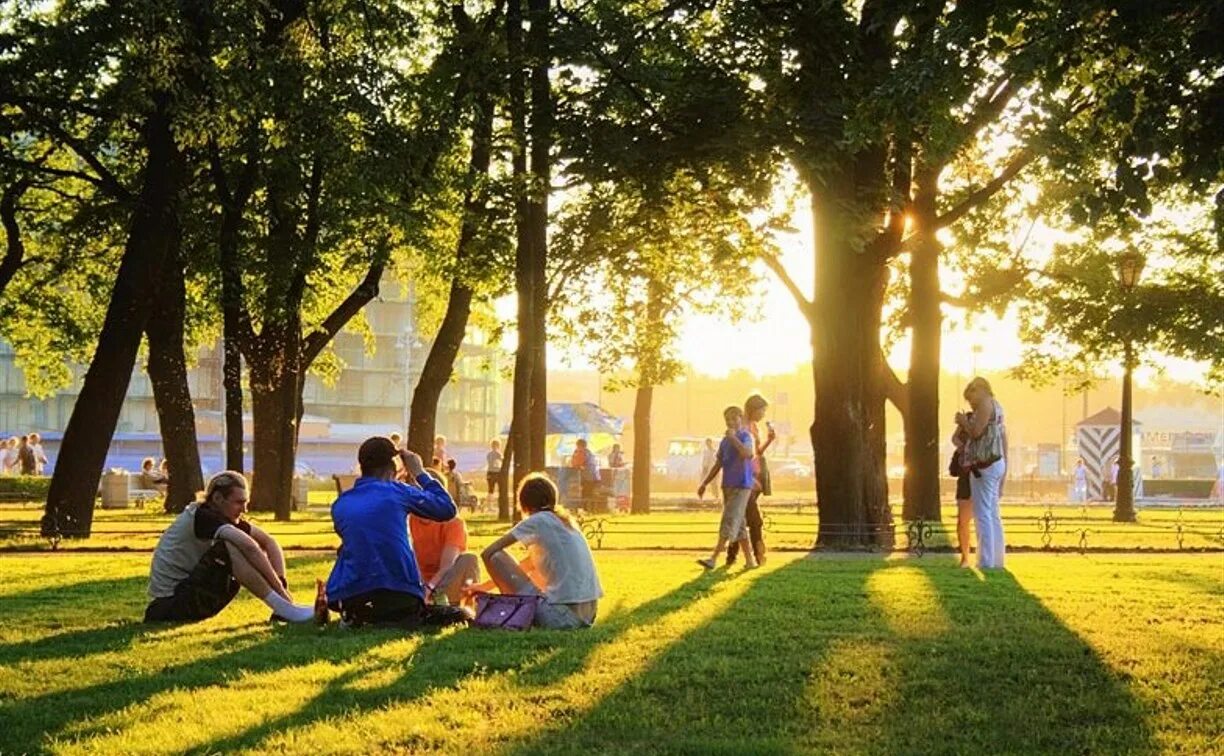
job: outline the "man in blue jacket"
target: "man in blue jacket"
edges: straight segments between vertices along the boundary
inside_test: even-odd
[[[338,556],[327,583],[329,607],[339,612],[343,620],[351,625],[394,624],[410,628],[422,625],[438,626],[470,621],[470,613],[458,607],[428,605],[424,588],[408,533],[407,515],[411,513],[428,520],[446,521],[456,517],[457,508],[445,488],[425,472],[419,455],[406,450],[398,450],[388,437],[372,437],[363,442],[357,454],[362,476],[331,505],[333,525],[341,540]],[[395,481],[395,460],[398,455],[415,486]]]

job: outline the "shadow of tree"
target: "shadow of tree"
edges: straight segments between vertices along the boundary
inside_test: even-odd
[[[1042,752],[1147,753],[1155,750],[1143,711],[1125,683],[1083,641],[1008,574],[992,574],[983,582],[970,572],[931,563],[915,568],[913,561],[840,563],[800,560],[761,578],[726,610],[690,632],[585,714],[506,745],[506,751],[518,754],[601,750],[614,743],[616,751],[649,753],[847,751],[870,753],[1029,753]],[[930,580],[933,615],[907,624],[888,617],[899,608],[880,605],[890,597],[873,587],[898,568],[917,570],[920,580]],[[902,602],[920,594],[905,593],[894,597]]]
[[[271,627],[268,635],[256,642],[245,643],[231,650],[180,664],[172,664],[137,675],[128,675],[102,683],[60,691],[7,703],[0,707],[0,714],[5,722],[3,739],[5,746],[18,753],[44,751],[47,738],[60,737],[70,724],[114,712],[174,688],[194,689],[223,684],[240,674],[266,672],[317,661],[320,657],[318,646],[312,643],[294,643],[291,636],[308,632],[307,628]],[[356,656],[388,638],[381,635],[356,635],[342,640],[331,649],[333,654]],[[87,724],[72,736],[87,738],[96,731]]]
[[[373,689],[351,687],[352,681],[375,670],[362,666],[336,677],[316,696],[292,714],[270,720],[228,738],[212,741],[201,750],[205,752],[225,752],[258,745],[269,736],[308,726],[314,722],[359,710],[367,710],[407,704],[439,689],[455,686],[469,676],[520,670],[534,660],[544,659],[543,664],[530,666],[524,675],[542,686],[579,668],[590,653],[630,628],[652,622],[699,599],[725,577],[725,573],[706,573],[652,600],[597,622],[593,628],[581,631],[531,631],[523,634],[472,629],[446,631],[432,637],[413,654],[410,668],[391,683]],[[392,630],[337,631],[341,633],[390,635]]]
[[[862,581],[880,562],[876,559],[861,559],[845,564],[802,558],[757,577],[749,588],[726,608],[669,645],[637,675],[629,679],[576,720],[560,722],[558,727],[544,724],[539,733],[506,744],[505,750],[514,753],[601,751],[613,744],[617,751],[654,753],[678,749],[688,753],[742,752],[750,743],[752,752],[793,751],[795,708],[803,700],[813,667],[848,623],[865,623],[870,615]],[[550,673],[525,683],[554,684],[559,676]],[[818,582],[822,573],[838,572],[838,580]],[[779,605],[789,607],[785,621],[777,623]],[[780,668],[772,660],[785,658],[792,667]],[[609,732],[617,732],[618,740],[609,743]],[[572,665],[563,665],[557,672],[572,671]]]
[[[934,589],[933,600],[948,619],[947,632],[906,640],[897,647],[897,705],[889,710],[883,735],[893,753],[927,753],[944,750],[954,741],[959,749],[985,753],[1152,753],[1157,751],[1142,707],[1124,680],[1081,638],[1007,572],[991,571],[979,577],[977,573],[944,565],[925,564],[917,567]]]

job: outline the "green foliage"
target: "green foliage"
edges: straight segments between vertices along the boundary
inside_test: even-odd
[[[554,249],[567,267],[567,295],[553,313],[558,330],[608,375],[632,370],[631,386],[653,386],[668,383],[684,370],[675,352],[677,340],[686,315],[717,312],[732,318],[744,317],[752,307],[752,288],[758,281],[751,264],[762,254],[775,254],[767,238],[745,219],[746,202],[725,186],[711,184],[683,172],[653,191],[626,180],[593,188],[562,216]]]
[[[50,485],[51,478],[46,476],[0,476],[0,494],[7,498],[22,497],[27,500],[40,502],[45,501]]]

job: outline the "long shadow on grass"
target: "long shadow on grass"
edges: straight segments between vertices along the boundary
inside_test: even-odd
[[[315,662],[321,657],[315,636],[308,628],[278,627],[271,629],[269,636],[255,643],[243,643],[233,650],[180,664],[169,664],[162,668],[86,686],[0,704],[0,719],[6,723],[1,738],[5,746],[18,753],[40,751],[46,747],[46,738],[65,736],[64,730],[72,723],[106,715],[175,688],[201,688],[223,684],[241,672],[258,673]],[[332,646],[329,658],[357,655],[386,640],[385,636],[353,635]],[[93,732],[87,727],[81,731],[72,733],[71,737],[88,738]]]
[[[797,734],[813,725],[805,713],[813,676],[835,643],[850,632],[875,632],[869,625],[872,615],[865,593],[865,579],[882,561],[858,558],[844,561],[800,559],[755,578],[751,586],[723,610],[670,643],[637,674],[628,679],[574,720],[543,719],[538,732],[505,746],[510,753],[606,751],[655,753],[666,752],[789,752],[795,750]],[[533,684],[555,683],[559,680],[525,680]]]
[[[927,753],[945,751],[984,753],[1149,753],[1158,751],[1140,705],[1117,674],[1073,631],[1006,572],[988,572],[982,580],[976,573],[944,564],[911,560],[889,568],[917,570],[934,589],[931,609],[947,617],[944,631],[896,640],[892,656],[897,687],[884,720],[883,741],[889,746],[871,749],[896,753]]]
[[[69,657],[78,657],[115,650],[128,644],[135,637],[150,630],[150,626],[140,624],[132,614],[143,610],[143,602],[138,605],[131,600],[135,591],[147,584],[147,577],[140,575],[123,578],[84,581],[42,588],[3,597],[3,608],[0,617],[6,624],[21,625],[24,617],[29,617],[28,623],[32,628],[56,630],[64,624],[72,625],[79,615],[93,613],[95,601],[110,605],[118,624],[67,631],[0,645],[0,665]]]
[[[433,691],[458,685],[467,677],[518,670],[538,659],[547,660],[529,673],[542,683],[564,676],[581,667],[591,653],[632,627],[648,624],[701,598],[726,576],[723,572],[704,574],[652,600],[597,622],[592,629],[581,631],[533,631],[526,633],[491,632],[473,629],[452,631],[431,638],[415,652],[406,671],[392,683],[372,689],[352,685],[363,676],[379,669],[360,666],[336,677],[316,696],[292,714],[270,720],[236,735],[201,746],[204,752],[225,752],[258,745],[275,734],[305,727],[328,718],[406,704],[422,698]],[[341,633],[386,638],[395,634],[384,630],[337,631]],[[435,716],[422,710],[421,717]]]
[[[728,608],[669,647],[643,670],[578,718],[555,724],[541,723],[541,732],[505,749],[516,754],[607,749],[649,753],[844,751],[875,753],[921,753],[1148,752],[1156,750],[1138,705],[1123,683],[1080,639],[1006,573],[981,582],[971,573],[928,563],[919,569],[935,590],[904,590],[888,596],[890,570],[914,567],[912,562],[802,560],[763,576]],[[894,597],[897,601],[934,600],[931,607],[880,606]]]

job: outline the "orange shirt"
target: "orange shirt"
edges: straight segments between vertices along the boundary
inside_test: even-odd
[[[422,578],[425,582],[432,583],[438,572],[443,549],[447,546],[453,546],[461,552],[466,551],[467,533],[464,521],[458,517],[445,522],[435,522],[409,514],[408,521],[413,549]]]

